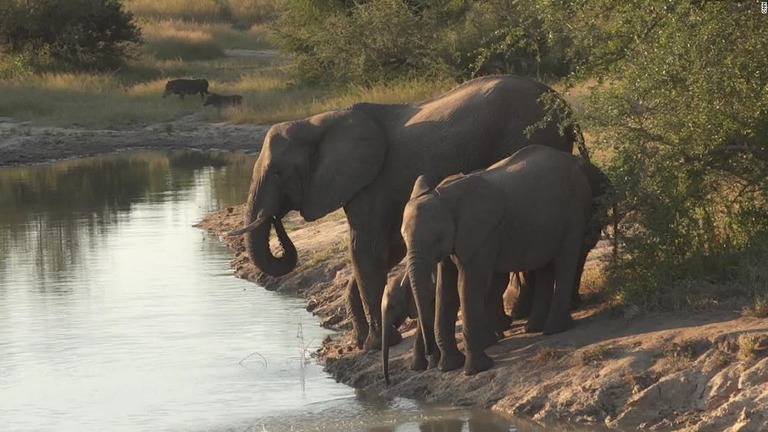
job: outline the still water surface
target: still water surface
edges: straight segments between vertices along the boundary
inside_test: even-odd
[[[0,429],[11,431],[67,431],[241,430],[394,431],[516,431],[510,423],[487,412],[424,407],[406,399],[382,400],[359,397],[351,388],[336,383],[308,356],[330,332],[319,327],[317,320],[304,310],[304,300],[263,289],[231,276],[229,250],[191,225],[207,213],[244,200],[254,158],[225,154],[134,152],[103,157],[73,160],[43,166],[0,169]]]

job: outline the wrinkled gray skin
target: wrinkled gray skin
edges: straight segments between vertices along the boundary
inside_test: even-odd
[[[273,125],[268,132],[260,154],[255,164],[247,204],[246,227],[230,234],[235,235],[246,233],[246,246],[251,259],[260,270],[271,276],[282,276],[293,270],[297,262],[292,255],[275,257],[269,247],[270,225],[291,210],[298,210],[306,221],[315,220],[341,207],[345,210],[349,227],[349,246],[354,277],[346,287],[358,345],[368,349],[378,349],[381,345],[381,299],[389,270],[405,257],[405,246],[399,231],[403,209],[416,178],[424,173],[441,179],[452,174],[486,167],[527,145],[541,143],[569,154],[580,135],[575,128],[568,128],[562,137],[557,125],[560,120],[556,115],[549,125],[535,130],[529,138],[524,130],[544,117],[544,109],[539,103],[540,96],[553,92],[547,86],[526,78],[510,76],[493,76],[471,80],[440,96],[414,105],[357,104],[347,109],[323,113],[304,119]]]
[[[382,300],[382,315],[383,329],[382,340],[391,340],[390,332],[394,329],[398,329],[408,318],[417,319],[418,313],[409,278],[405,275],[397,274],[390,278],[385,288]],[[511,323],[508,316],[504,313],[503,296],[508,281],[504,279],[500,289],[490,291],[487,301],[487,310],[494,320],[489,323],[493,326],[486,330],[489,334],[489,338],[495,342],[503,337],[503,333]],[[428,358],[425,351],[424,336],[421,332],[421,328],[417,320],[417,324],[410,369],[416,371],[422,371],[437,366],[441,353],[437,350]],[[389,347],[385,345],[382,349],[382,360],[385,383],[390,384],[388,367],[389,355]],[[451,294],[457,299],[453,304],[455,308],[446,312],[455,318],[458,311],[458,298],[455,290]],[[430,305],[434,310],[435,292],[432,288],[430,292]],[[451,276],[455,281],[455,274]],[[429,287],[434,288],[434,284]]]
[[[571,300],[571,310],[577,309],[581,303],[581,298],[579,293],[580,281],[588,254],[596,245],[600,238],[602,231],[611,220],[608,214],[608,208],[613,207],[615,216],[616,212],[615,191],[609,178],[598,168],[583,160],[580,166],[589,183],[592,194],[592,209],[589,228],[584,237],[582,248],[574,283],[574,288]],[[509,282],[517,287],[518,295],[513,306],[512,317],[518,319],[529,317],[533,303],[533,296],[535,284],[535,275],[531,272],[518,274],[516,280]]]
[[[489,341],[483,329],[487,324],[486,295],[511,272],[534,271],[536,280],[531,316],[526,325],[526,331],[550,334],[567,330],[573,326],[569,305],[580,258],[584,234],[589,228],[592,201],[589,183],[580,167],[581,158],[542,146],[530,146],[501,161],[482,172],[444,181],[434,190],[420,177],[404,210],[402,233],[408,248],[407,269],[415,294],[419,318],[425,340],[425,352],[430,353],[435,343],[441,352],[439,367],[443,372],[464,366],[464,373],[471,375],[492,367],[494,361],[483,352]],[[436,264],[450,258],[458,268],[458,291],[466,350],[466,361],[455,345],[455,323],[444,311],[455,307],[446,292],[448,284],[439,285],[434,310],[427,301],[431,274]],[[434,330],[431,321],[437,310]]]

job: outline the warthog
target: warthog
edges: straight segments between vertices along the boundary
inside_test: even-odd
[[[238,106],[242,105],[243,97],[240,95],[221,95],[214,93],[210,93],[205,99],[203,106],[208,106],[210,105],[214,106],[218,109],[229,106]]]
[[[205,79],[177,79],[173,80],[170,80],[166,83],[165,90],[162,97],[166,97],[171,94],[178,94],[182,100],[186,94],[192,95],[200,93],[201,99],[208,93],[209,82]]]

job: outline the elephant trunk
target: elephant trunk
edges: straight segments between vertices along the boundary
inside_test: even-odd
[[[425,345],[425,355],[431,355],[435,346],[434,333],[434,316],[435,312],[431,296],[432,273],[437,263],[418,256],[415,252],[409,252],[407,258],[407,264],[408,272],[418,313],[419,324],[421,329]]]
[[[267,274],[274,277],[279,277],[289,273],[297,266],[297,250],[285,231],[281,221],[276,214],[279,208],[279,198],[265,199],[263,193],[260,201],[255,197],[256,191],[261,190],[256,182],[251,188],[247,205],[246,226],[259,219],[265,220],[261,224],[249,230],[246,234],[245,242],[247,251],[254,265]],[[271,226],[274,226],[279,243],[283,250],[282,256],[276,257],[271,251],[269,242]]]
[[[389,342],[390,332],[394,325],[393,317],[389,310],[387,298],[383,300],[381,308],[382,316],[382,358],[383,372],[386,385],[390,384],[388,364],[389,360]]]

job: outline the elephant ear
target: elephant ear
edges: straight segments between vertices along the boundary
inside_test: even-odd
[[[306,183],[301,211],[303,217],[309,221],[317,219],[341,207],[364,187],[373,181],[378,174],[385,158],[387,147],[383,131],[364,113],[352,110],[344,110],[327,113],[312,117],[309,121],[315,129],[316,145],[311,160],[309,177]]]
[[[426,194],[430,192],[435,189],[439,182],[439,178],[433,175],[429,174],[423,174],[418,177],[411,192],[410,199],[413,199]]]
[[[456,193],[453,198],[456,204],[455,217],[456,231],[454,251],[459,260],[463,263],[468,262],[481,248],[486,246],[501,221],[507,204],[505,195],[486,180],[478,176],[467,176],[450,184],[451,194]],[[441,192],[444,197],[447,193]]]

